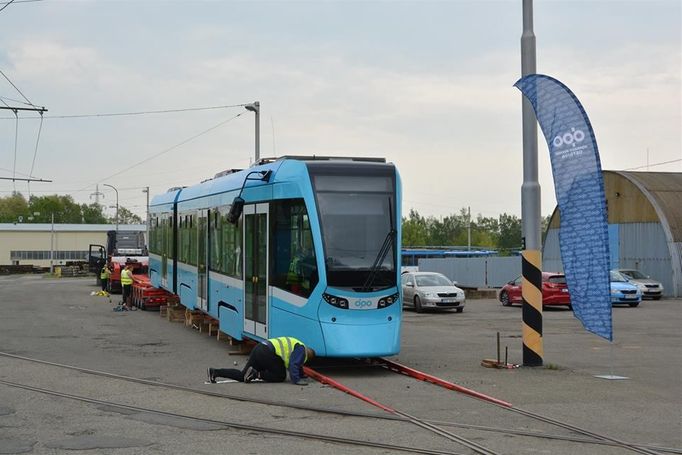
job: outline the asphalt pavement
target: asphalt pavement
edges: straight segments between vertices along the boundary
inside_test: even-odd
[[[346,394],[315,382],[305,387],[288,384],[204,384],[206,367],[244,366],[245,356],[229,354],[237,348],[180,323],[172,323],[151,311],[112,312],[120,296],[102,297],[90,295],[97,290],[93,279],[59,279],[28,275],[0,277],[0,353],[52,362],[45,364],[0,354],[0,453],[145,454],[149,453],[330,454],[395,453],[397,449],[356,446],[272,433],[271,429],[294,430],[310,435],[323,435],[461,454],[476,453],[468,448],[411,423],[381,419],[385,413]],[[512,404],[514,409],[529,411],[620,441],[638,445],[640,453],[682,453],[682,300],[644,301],[638,308],[618,307],[613,310],[614,341],[610,343],[584,330],[569,309],[549,309],[543,313],[544,366],[497,369],[481,367],[481,359],[497,357],[496,335],[500,334],[501,355],[514,364],[522,364],[521,307],[503,307],[493,299],[469,300],[463,313],[404,313],[401,352],[393,360]],[[348,362],[318,362],[318,370],[382,403],[422,419],[441,422],[441,427],[501,454],[616,454],[637,452],[626,447],[574,441],[585,435],[381,369]],[[237,400],[156,386],[64,368],[65,365],[183,386],[242,398]],[[355,413],[369,413],[377,417],[360,417],[306,410],[306,406]],[[280,405],[248,402],[253,397]],[[618,376],[626,379],[599,379],[598,375]],[[521,435],[530,431],[542,437]]]

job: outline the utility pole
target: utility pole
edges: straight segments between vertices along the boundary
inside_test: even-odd
[[[523,362],[524,366],[543,366],[542,314],[542,283],[540,217],[540,199],[541,193],[538,178],[537,123],[531,103],[522,95],[523,161],[522,209],[523,235],[522,274],[522,312]],[[523,31],[521,39],[521,56],[522,76],[536,73],[536,42],[533,27],[533,0],[523,0]]]
[[[255,164],[258,164],[260,157],[260,104],[258,100],[253,103],[244,106],[246,110],[251,111],[255,113]]]
[[[51,240],[50,261],[50,274],[53,275],[54,273],[54,213],[52,213],[51,216]]]
[[[149,215],[149,185],[142,190],[143,193],[146,193],[146,219],[145,223],[146,227],[146,241],[148,244],[149,240],[149,233],[150,225],[149,227],[150,222]]]
[[[467,228],[468,234],[468,251],[472,250],[471,249],[471,218],[470,205],[468,208],[468,224]]]

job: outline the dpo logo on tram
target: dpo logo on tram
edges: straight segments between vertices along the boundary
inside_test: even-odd
[[[353,304],[355,307],[360,308],[368,308],[372,306],[373,302],[370,300],[356,300]]]

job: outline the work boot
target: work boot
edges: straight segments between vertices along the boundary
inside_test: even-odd
[[[245,383],[249,383],[253,381],[259,377],[259,373],[253,367],[249,366],[246,371],[244,375],[244,381]]]
[[[214,370],[213,368],[208,368],[207,371],[208,382],[211,383],[216,383],[215,377]]]

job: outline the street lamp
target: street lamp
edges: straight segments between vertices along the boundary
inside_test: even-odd
[[[119,205],[119,200],[118,191],[114,186],[107,184],[103,184],[103,186],[106,186],[111,188],[115,191],[116,197],[116,213],[115,217],[116,223],[116,231],[118,231],[119,215],[118,217]]]
[[[245,109],[251,111],[255,113],[255,163],[257,164],[260,158],[260,134],[259,130],[260,118],[260,105],[258,101],[253,102],[255,103],[244,105]]]
[[[145,223],[146,227],[146,237],[145,242],[148,246],[149,238],[150,221],[149,214],[149,187],[147,186],[141,191],[146,194],[146,219]]]

